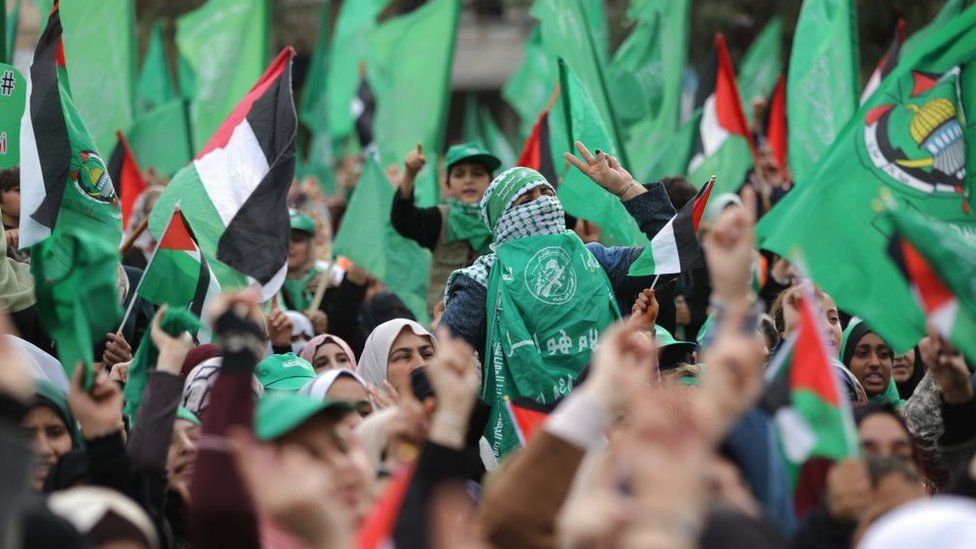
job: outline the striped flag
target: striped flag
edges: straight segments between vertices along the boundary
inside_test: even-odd
[[[123,226],[127,225],[137,198],[149,187],[144,179],[139,166],[124,135],[118,130],[116,134],[118,142],[111,155],[108,165],[108,171],[120,200]]]
[[[66,230],[74,229],[88,238],[98,237],[118,247],[122,230],[120,208],[113,184],[103,161],[86,126],[73,102],[68,84],[59,9],[56,3],[36,47],[32,64],[27,75],[27,103],[21,122],[20,141],[22,196],[20,224],[20,246],[25,248],[52,236],[60,240]],[[66,269],[68,265],[64,264],[71,255],[68,251],[55,251],[51,260]]]
[[[291,63],[294,52],[290,47],[281,52],[251,90],[241,101],[191,163],[178,172],[157,201],[151,215],[150,228],[157,238],[161,237],[176,203],[180,202],[182,214],[194,228],[198,245],[224,288],[257,284],[261,286],[263,299],[268,299],[278,291],[285,277],[290,233],[289,216],[286,199],[295,171],[295,140],[297,121],[291,87]]]
[[[516,164],[517,166],[528,167],[534,169],[543,175],[547,181],[555,183],[559,180],[552,157],[549,122],[549,111],[545,110],[538,118],[523,146]]]
[[[889,241],[889,255],[909,284],[929,323],[972,361],[976,363],[976,284],[976,238],[971,237],[967,239],[949,225],[933,221],[913,212],[907,212],[900,214],[890,214],[896,228]]]
[[[642,276],[680,273],[703,265],[703,256],[697,236],[697,231],[709,197],[715,183],[715,178],[713,175],[692,200],[685,204],[653,238],[630,268],[628,276]]]
[[[521,446],[525,447],[527,443],[544,423],[553,408],[527,398],[517,397],[513,400],[505,396],[504,403]]]

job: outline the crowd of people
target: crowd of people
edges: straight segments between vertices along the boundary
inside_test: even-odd
[[[0,170],[0,200],[5,234],[0,286],[0,453],[4,467],[0,499],[0,547],[661,547],[967,547],[976,537],[976,405],[971,365],[934,331],[900,356],[866,322],[839,309],[832,297],[801,278],[787,259],[756,248],[754,223],[791,189],[789,177],[760,139],[760,161],[736,194],[711,196],[698,231],[705,265],[676,275],[628,276],[643,248],[599,244],[599,227],[564,212],[555,182],[527,167],[507,167],[480,143],[455,144],[445,152],[442,205],[420,209],[414,202],[414,181],[428,161],[419,146],[388,174],[395,191],[388,218],[397,233],[431,251],[427,326],[375,276],[331,251],[356,175],[356,157],[342,159],[339,195],[326,197],[315,180],[295,181],[288,198],[292,211],[287,277],[277,295],[263,304],[252,290],[223,293],[202,318],[214,343],[201,343],[188,331],[168,329],[181,311],[145,302],[134,290],[157,244],[149,231],[140,233],[118,263],[118,303],[133,310],[123,327],[94,341],[95,384],[84,389],[82,367],[69,377],[39,319],[27,252],[18,248],[19,172]],[[769,364],[800,325],[804,299],[815,299],[836,383],[853,408],[859,455],[837,462],[816,457],[792,469],[777,434],[778,416],[766,401],[773,381]],[[563,160],[616,198],[650,240],[697,194],[683,177],[640,183],[614,157],[580,143]],[[159,178],[136,202],[128,230],[136,231],[167,183]],[[138,361],[148,359],[148,375],[128,375]],[[535,422],[521,422],[516,407],[528,406]],[[140,349],[146,333],[153,351]]]

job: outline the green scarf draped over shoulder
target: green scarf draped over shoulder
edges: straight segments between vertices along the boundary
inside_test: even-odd
[[[447,242],[451,243],[461,241],[466,241],[472,249],[480,255],[484,255],[491,252],[490,246],[493,239],[492,233],[481,217],[481,209],[479,204],[467,204],[453,198],[448,202],[447,225]]]

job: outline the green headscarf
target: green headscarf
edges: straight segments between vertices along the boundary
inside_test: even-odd
[[[56,385],[44,379],[37,379],[35,396],[32,406],[43,405],[52,409],[60,418],[64,422],[72,440],[72,448],[80,448],[82,445],[82,437],[76,421],[70,411],[67,400],[67,395]]]
[[[844,331],[838,357],[845,367],[849,368],[851,358],[858,342],[866,335],[873,332],[860,318],[853,318]],[[890,376],[888,385],[883,392],[874,396],[869,396],[869,402],[876,404],[886,404],[891,405],[898,409],[905,405],[905,401],[900,398],[893,376]]]

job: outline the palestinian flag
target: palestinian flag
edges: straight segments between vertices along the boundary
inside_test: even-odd
[[[712,57],[703,74],[696,97],[696,105],[703,110],[692,154],[687,169],[688,178],[693,181],[701,181],[714,174],[719,182],[718,192],[733,192],[740,187],[749,169],[755,165],[756,151],[742,108],[734,71],[724,38],[721,34],[716,34]]]
[[[826,475],[827,468],[818,465],[824,460],[835,462],[858,454],[857,438],[848,398],[841,389],[825,336],[826,331],[822,321],[823,316],[811,291],[805,290],[799,308],[800,320],[798,329],[783,344],[767,370],[768,385],[763,400],[763,407],[773,416],[781,449],[791,475],[798,516],[807,510],[802,501],[820,501],[815,497],[804,498],[806,486],[823,486],[823,483],[810,482],[809,475]]]
[[[538,118],[523,146],[516,165],[534,169],[543,175],[547,181],[554,182],[559,181],[552,157],[551,151],[549,121],[549,111],[545,110]]]
[[[59,238],[65,230],[74,229],[90,238],[101,238],[117,247],[121,239],[121,213],[114,187],[104,163],[85,124],[73,103],[68,85],[59,9],[56,2],[37,44],[32,64],[27,75],[27,106],[22,117],[20,141],[22,196],[20,224],[20,246],[25,248],[50,237]],[[54,252],[54,261],[63,262],[72,255]]]
[[[972,283],[976,278],[976,238],[969,236],[947,224],[933,221],[913,212],[906,212],[901,214],[891,214],[895,229],[889,241],[889,255],[905,278],[928,321],[938,332],[968,357],[970,361],[976,362],[976,287]]]
[[[404,502],[415,468],[411,465],[401,467],[391,478],[387,483],[385,489],[373,506],[371,512],[360,525],[356,534],[355,547],[359,549],[386,549],[394,547],[393,536],[400,510]]]
[[[220,295],[220,286],[200,248],[189,224],[178,207],[172,213],[171,219],[162,235],[138,285],[137,294],[144,299],[157,305],[168,304],[173,307],[185,307],[200,319],[206,303]]]
[[[902,47],[905,41],[905,20],[899,19],[896,27],[895,34],[891,43],[885,53],[879,61],[874,71],[864,88],[860,98],[860,104],[864,104],[877,89],[885,77],[894,70],[898,63]]]
[[[289,47],[281,52],[251,90],[241,101],[191,163],[178,172],[157,201],[150,219],[150,230],[160,239],[177,201],[181,204],[181,212],[194,228],[199,246],[224,288],[256,284],[262,286],[262,296],[267,300],[278,291],[286,274],[290,229],[286,197],[295,171],[295,140],[297,121],[291,87],[291,67],[294,51]]]
[[[121,131],[116,132],[118,142],[109,160],[108,169],[111,179],[115,186],[115,190],[120,199],[123,227],[127,224],[131,216],[132,209],[137,199],[148,187],[140,169],[125,137]]]
[[[519,397],[512,399],[505,397],[504,403],[521,446],[524,447],[543,424],[551,412],[551,408],[530,399]]]
[[[628,276],[643,276],[681,273],[702,266],[704,261],[697,233],[708,199],[715,183],[714,175],[699,191],[694,199],[685,204],[653,238],[630,268]]]
[[[780,76],[771,97],[767,113],[766,138],[778,165],[782,170],[787,168],[787,147],[788,141],[786,107],[786,86],[785,77]]]

